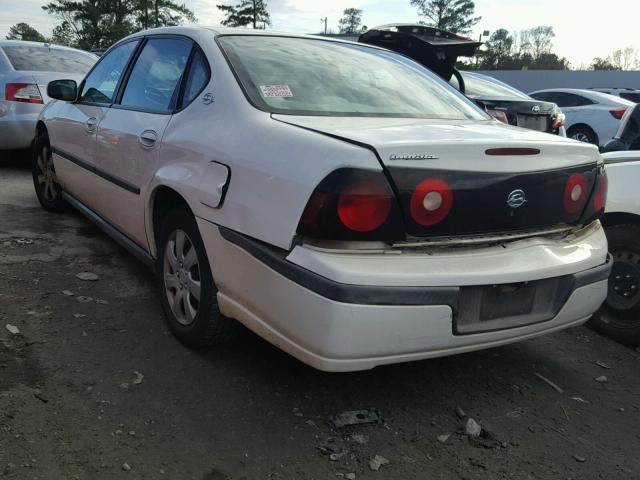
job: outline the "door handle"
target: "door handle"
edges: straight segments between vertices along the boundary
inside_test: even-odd
[[[138,139],[141,146],[145,148],[152,148],[157,140],[157,135],[155,131],[151,130],[145,130],[139,135]]]
[[[97,118],[93,117],[90,117],[90,118],[86,120],[85,124],[87,132],[92,133],[95,129],[97,125]]]

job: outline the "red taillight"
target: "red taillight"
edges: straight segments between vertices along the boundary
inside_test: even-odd
[[[565,114],[557,110],[553,118],[552,130],[553,129],[557,129],[563,126],[565,126],[566,121],[566,117]]]
[[[609,111],[610,114],[616,119],[620,120],[623,116],[627,109],[626,107],[621,107],[623,108],[614,109]]]
[[[36,84],[14,83],[7,83],[5,87],[5,99],[9,101],[23,102],[28,103],[43,104],[42,96]]]
[[[485,155],[498,156],[505,156],[536,155],[540,154],[540,150],[535,148],[493,148],[485,150]]]
[[[585,178],[582,174],[575,173],[570,176],[565,186],[564,193],[564,209],[569,214],[575,214],[579,212],[583,209],[589,192],[587,192],[587,182]]]
[[[304,210],[297,229],[298,233],[305,237],[317,239],[353,241],[395,241],[404,239],[406,235],[401,211],[392,189],[383,173],[349,168],[335,170],[321,181],[311,195]]]
[[[453,203],[453,192],[447,183],[440,179],[426,179],[417,186],[410,199],[410,210],[413,220],[417,223],[424,226],[432,226],[444,220],[451,210]]]
[[[492,116],[498,120],[503,123],[508,124],[508,118],[505,111],[499,110],[487,109],[487,113],[488,113]]]
[[[596,215],[598,216],[604,213],[606,202],[608,190],[608,179],[605,173],[601,173],[598,177],[597,181],[594,195],[593,200],[593,207]]]
[[[337,211],[338,215],[342,223],[351,230],[358,232],[369,232],[375,230],[385,222],[389,215],[391,208],[391,198],[388,192],[381,186],[376,184],[361,182],[349,186],[338,196]]]

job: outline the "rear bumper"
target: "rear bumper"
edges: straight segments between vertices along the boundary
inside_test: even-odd
[[[4,116],[0,114],[0,150],[22,149],[29,148],[35,136],[35,130],[39,112],[18,114],[13,111],[9,111]]]
[[[311,366],[328,371],[347,371],[369,369],[378,365],[422,359],[492,347],[532,337],[582,323],[588,319],[605,299],[610,263],[606,261],[606,240],[603,253],[595,247],[599,260],[582,258],[572,263],[568,257],[556,259],[568,269],[561,274],[572,282],[553,317],[533,323],[470,334],[456,333],[456,321],[462,293],[466,287],[456,284],[442,285],[436,273],[429,282],[428,260],[418,261],[425,274],[421,283],[405,284],[401,281],[393,283],[383,276],[384,285],[338,282],[297,265],[280,252],[247,238],[199,219],[199,223],[219,291],[218,300],[223,313],[240,321],[269,341]],[[600,227],[578,242],[596,247],[604,238]],[[537,268],[534,263],[527,268],[529,279],[507,280],[498,283],[536,279]],[[358,255],[341,254],[343,262]],[[545,248],[538,245],[530,247],[542,254]],[[378,272],[384,271],[384,266],[378,265]],[[486,285],[486,279],[476,285]]]

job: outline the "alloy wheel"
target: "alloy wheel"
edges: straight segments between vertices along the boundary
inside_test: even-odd
[[[57,180],[50,149],[48,145],[44,145],[39,151],[36,159],[37,167],[37,182],[42,191],[44,199],[49,202],[53,202],[56,200],[59,193],[57,185]]]
[[[578,132],[572,135],[573,140],[574,139],[582,142],[589,143],[590,143],[590,139],[589,138],[586,134],[581,132]]]
[[[166,242],[163,264],[163,274],[165,291],[170,308],[177,322],[186,326],[193,322],[197,314],[201,295],[201,281],[199,260],[193,243],[189,236],[183,230],[177,229],[172,232]]]
[[[613,253],[614,262],[609,280],[609,293],[606,302],[609,306],[617,310],[629,310],[636,306],[640,298],[640,255],[634,252],[621,251]]]

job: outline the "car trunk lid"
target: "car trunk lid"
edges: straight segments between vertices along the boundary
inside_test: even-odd
[[[475,54],[478,48],[483,43],[442,30],[422,25],[400,24],[375,27],[359,36],[359,42],[384,48],[404,54],[430,69],[448,81],[452,75],[459,56],[471,57]]]
[[[11,82],[16,83],[35,84],[37,85],[43,100],[45,104],[51,100],[47,93],[47,87],[48,83],[54,80],[67,79],[74,80],[79,84],[85,75],[80,74],[52,72],[26,71],[17,71],[11,77]]]
[[[594,186],[601,158],[596,148],[554,136],[501,124],[496,121],[461,121],[418,119],[347,118],[273,115],[275,119],[373,149],[382,164],[400,202],[407,231],[410,236],[426,236],[493,233],[580,223],[584,208],[567,212],[565,201],[567,184],[572,175],[579,175],[584,180],[582,193],[587,200]],[[443,220],[431,225],[420,223],[412,212],[412,196],[428,178],[443,181],[450,188],[453,198],[450,212]]]

